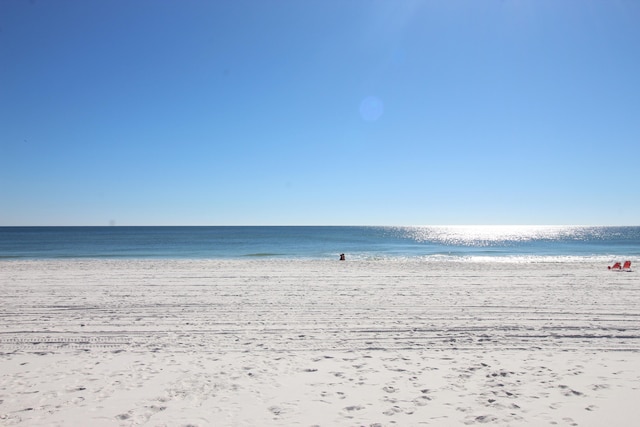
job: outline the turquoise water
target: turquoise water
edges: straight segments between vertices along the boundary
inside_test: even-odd
[[[574,257],[603,260],[640,258],[640,227],[518,226],[477,226],[372,227],[356,226],[333,227],[329,226],[309,227],[242,226],[238,227],[0,227],[0,259],[114,258],[169,258],[192,259],[251,258],[278,258],[337,259],[340,253],[345,253],[348,259],[394,259],[417,258],[428,260],[451,259],[512,259],[535,260]]]

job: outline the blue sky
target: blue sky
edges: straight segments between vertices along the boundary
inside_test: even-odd
[[[133,1],[4,0],[0,2],[0,225],[273,225],[566,224],[637,225],[640,212],[640,2],[625,0],[307,1],[303,0]]]

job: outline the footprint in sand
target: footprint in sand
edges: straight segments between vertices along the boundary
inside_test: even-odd
[[[432,399],[428,396],[424,395],[413,400],[413,403],[417,406],[426,406],[429,402]]]
[[[486,424],[484,423],[494,423],[498,420],[495,416],[489,415],[482,415],[480,416],[470,417],[463,422],[467,425],[478,423]]]
[[[281,414],[282,410],[283,409],[277,406],[272,406],[267,409],[272,413],[277,416]]]
[[[129,413],[122,413],[124,414],[120,414],[115,417],[117,419],[123,421],[128,419],[132,417],[131,416]]]
[[[392,416],[403,411],[402,410],[399,406],[393,406],[393,407],[383,412],[383,414],[388,416]]]
[[[581,396],[584,394],[583,393],[572,389],[565,385],[560,385],[559,388],[560,388],[564,391],[562,391],[563,395],[568,396]]]

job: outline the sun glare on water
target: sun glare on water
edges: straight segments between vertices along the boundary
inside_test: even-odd
[[[449,245],[476,246],[488,246],[500,242],[521,242],[533,240],[550,239],[550,240],[577,236],[581,227],[565,226],[533,226],[511,225],[479,225],[477,226],[428,226],[402,227],[402,232],[404,236],[420,242],[425,242],[429,241]]]

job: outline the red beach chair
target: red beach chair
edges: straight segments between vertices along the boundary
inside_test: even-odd
[[[608,269],[611,270],[621,270],[622,268],[620,262],[616,262],[613,266],[608,266]]]
[[[626,262],[625,260],[623,267],[622,265],[622,270],[627,271],[631,271],[631,261],[627,260]]]

